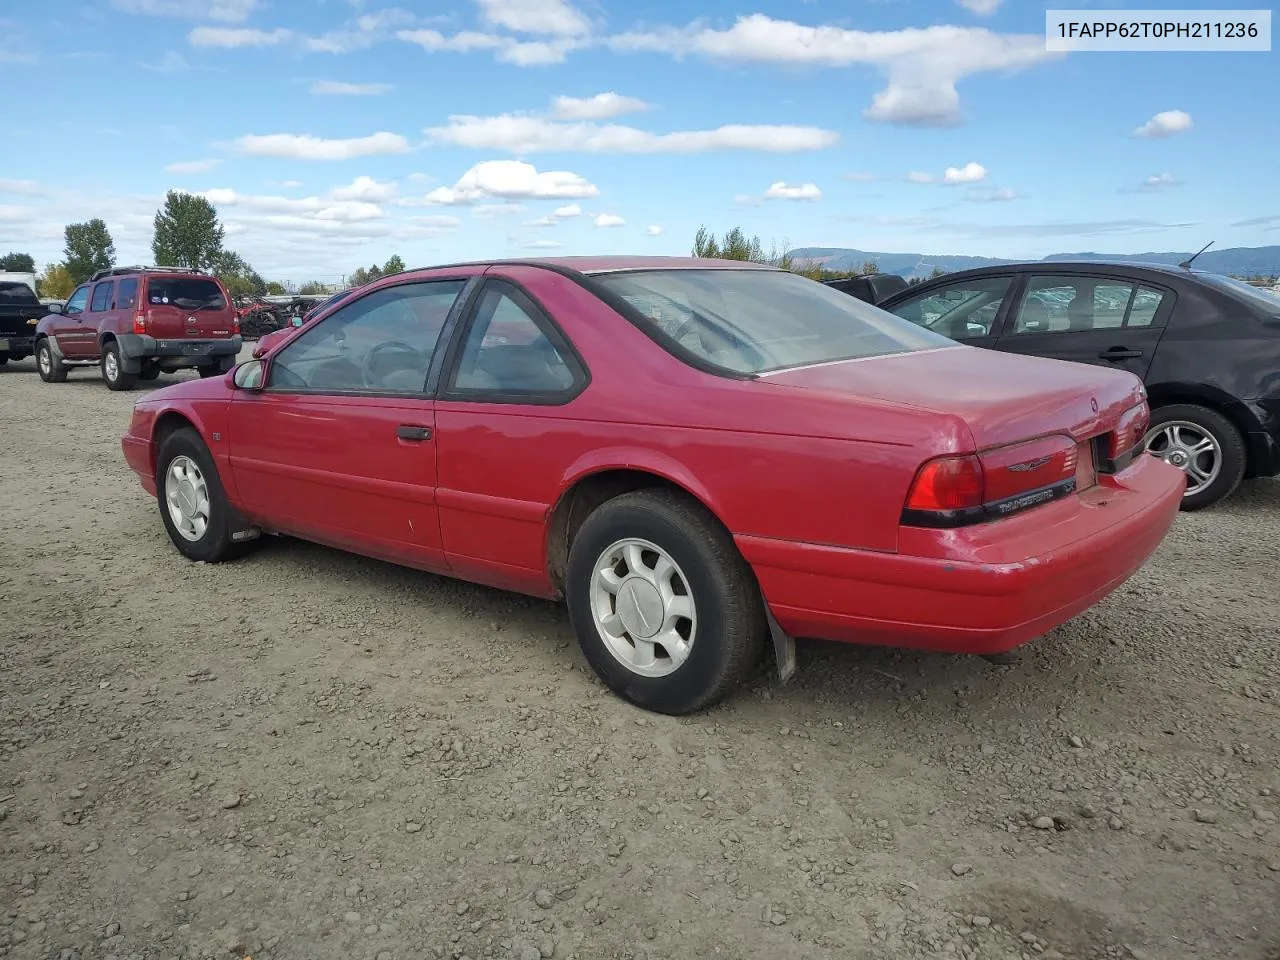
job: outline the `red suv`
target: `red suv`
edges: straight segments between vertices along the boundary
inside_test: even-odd
[[[203,378],[230,370],[242,346],[238,320],[229,295],[218,278],[182,268],[130,266],[100,271],[70,295],[62,312],[44,317],[36,328],[35,351],[39,374],[45,382],[63,382],[73,366],[97,364],[110,390],[129,390],[140,380],[154,380],[160,373],[195,367]]]

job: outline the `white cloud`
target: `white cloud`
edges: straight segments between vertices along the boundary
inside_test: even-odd
[[[926,172],[914,171],[907,174],[904,179],[909,183],[918,184],[931,184],[937,182],[936,176]]]
[[[597,196],[599,189],[580,175],[564,171],[539,172],[533,165],[517,160],[495,160],[478,163],[465,172],[453,187],[441,187],[428,193],[425,199],[430,203],[444,205],[467,205],[489,198],[511,199],[524,198],[587,198]]]
[[[1011,188],[1004,187],[996,188],[971,188],[966,194],[966,199],[972,202],[1006,202],[1021,199],[1021,195]]]
[[[342,28],[330,31],[319,36],[305,38],[303,47],[313,52],[340,54],[371,47],[378,41],[386,38],[392,29],[412,25],[418,19],[409,11],[394,6],[373,13],[362,15]]]
[[[252,28],[236,28],[200,26],[191,30],[187,37],[189,44],[195,47],[234,49],[244,47],[258,47],[275,46],[290,39],[294,34],[287,29],[279,28],[269,31]]]
[[[356,200],[343,200],[332,196],[320,197],[291,198],[275,196],[246,195],[229,188],[220,188],[204,191],[201,195],[217,207],[243,208],[255,213],[274,215],[285,215],[323,221],[334,221],[347,223],[379,219],[384,216],[382,209],[374,203]]]
[[[612,214],[599,214],[593,221],[593,225],[598,228],[624,227],[626,222],[622,217]]]
[[[374,96],[387,93],[395,89],[392,85],[384,83],[358,83],[335,81],[314,81],[310,87],[310,92],[315,95],[364,96]]]
[[[413,172],[408,175],[407,179],[413,182],[428,182],[435,179],[428,175],[420,172]]]
[[[381,131],[365,137],[344,139],[325,139],[306,134],[301,135],[291,134],[247,135],[235,140],[234,147],[236,151],[243,154],[287,159],[336,161],[368,156],[408,153],[410,148],[408,141],[401,135]]]
[[[524,246],[530,249],[556,249],[564,246],[563,242],[549,239],[537,239],[526,242]]]
[[[47,196],[49,191],[36,181],[30,180],[4,179],[0,177],[0,194],[14,195],[28,197],[40,197]]]
[[[584,15],[566,0],[476,0],[483,18],[491,24],[519,33],[561,36],[578,36],[588,34],[591,29],[590,23]]]
[[[163,73],[174,73],[183,72],[190,69],[189,64],[182,55],[169,49],[159,61],[153,63],[145,62],[138,64],[145,69]]]
[[[565,96],[554,97],[552,113],[553,118],[559,120],[604,120],[627,114],[642,112],[649,109],[649,105],[644,101],[637,98],[619,95],[611,90],[588,98],[576,98]]]
[[[332,198],[340,200],[363,200],[377,202],[389,200],[396,195],[397,189],[395,183],[385,182],[380,182],[368,176],[358,176],[351,184],[333,189],[328,193]]]
[[[582,212],[581,207],[575,203],[558,207],[547,215],[527,223],[526,226],[554,226],[565,220],[580,217]]]
[[[1133,131],[1134,136],[1144,138],[1166,138],[1190,130],[1193,126],[1192,117],[1186,112],[1179,110],[1171,110],[1158,113],[1141,126]]]
[[[996,12],[1002,4],[1004,0],[956,0],[959,4],[973,13],[982,16],[988,16]]]
[[[1017,70],[1061,55],[1046,51],[1043,34],[1008,35],[974,27],[936,26],[881,32],[860,31],[831,26],[814,27],[758,14],[739,17],[730,29],[716,30],[695,22],[684,28],[670,28],[616,35],[606,41],[614,50],[655,52],[678,56],[692,54],[723,62],[846,67],[860,63],[880,68],[888,77],[888,85],[876,95],[863,117],[872,121],[925,126],[943,126],[961,122],[956,83],[967,76],[987,72]]]
[[[981,182],[987,177],[988,171],[983,165],[971,161],[961,168],[949,167],[944,171],[943,182],[948,185],[964,184]]]
[[[1125,193],[1153,193],[1160,192],[1173,187],[1181,186],[1183,182],[1167,172],[1148,176],[1136,186],[1122,188],[1120,192]]]
[[[123,12],[191,19],[209,19],[225,22],[241,22],[247,19],[258,5],[258,0],[183,0],[111,0],[113,6]]]
[[[821,199],[822,194],[819,188],[813,182],[807,182],[800,184],[789,184],[783,181],[776,181],[764,193],[765,199],[777,199],[815,201]]]
[[[504,114],[490,117],[451,115],[447,126],[427,129],[425,133],[435,142],[481,150],[501,150],[523,155],[541,152],[568,152],[634,154],[691,154],[722,150],[747,150],[778,153],[809,151],[833,146],[840,139],[837,133],[816,127],[780,125],[726,125],[711,130],[685,131],[660,134],[624,125],[583,122],[561,123],[534,116]]]
[[[661,236],[665,231],[663,227],[659,225],[651,225],[646,228],[646,236],[653,237]]]
[[[471,209],[472,216],[480,218],[492,218],[524,212],[526,208],[522,204],[506,202],[478,204]]]
[[[544,66],[563,62],[569,52],[582,46],[585,42],[568,38],[540,41],[521,41],[509,36],[501,36],[473,31],[464,31],[448,37],[435,29],[401,30],[395,35],[401,40],[417,44],[428,52],[468,53],[480,50],[492,50],[497,60],[519,66]]]
[[[173,163],[164,168],[165,172],[182,175],[187,174],[205,173],[213,170],[223,162],[221,159],[204,159],[200,160]]]

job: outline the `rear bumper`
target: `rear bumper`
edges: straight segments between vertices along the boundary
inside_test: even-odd
[[[899,553],[881,553],[744,536],[734,538],[756,573],[771,610],[783,629],[793,636],[981,654],[1006,651],[1046,633],[1097,603],[1135,573],[1158,547],[1178,514],[1186,475],[1153,457],[1142,456],[1127,470],[1080,494],[1006,519],[961,530],[939,531],[903,528]]]
[[[152,453],[152,444],[149,439],[143,438],[131,434],[127,434],[120,438],[124,457],[128,465],[139,477],[143,487],[150,494],[154,496],[156,492],[156,486]]]
[[[217,364],[227,367],[227,360],[233,361],[243,347],[243,338],[238,334],[229,338],[211,339],[157,339],[148,335],[130,334],[118,334],[116,338],[120,348],[121,358],[129,372],[138,372],[129,368],[146,360],[157,359],[167,361],[178,361],[165,366],[197,366]]]
[[[18,355],[29,356],[34,352],[34,336],[0,336],[0,352],[12,356]]]
[[[1247,477],[1268,477],[1280,474],[1280,397],[1243,402],[1249,414],[1248,419],[1256,423],[1259,428],[1248,431],[1245,438],[1248,451],[1248,464]]]

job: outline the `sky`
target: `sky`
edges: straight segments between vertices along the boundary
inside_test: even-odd
[[[152,220],[168,189],[202,194],[216,206],[232,248],[269,279],[331,281],[397,253],[411,266],[480,258],[593,253],[687,254],[700,224],[720,233],[736,225],[770,244],[1019,258],[1080,251],[1130,253],[1280,244],[1280,127],[1272,94],[1280,85],[1280,52],[1047,52],[1046,7],[1115,7],[1097,0],[1061,4],[1008,0],[460,0],[453,6],[393,0],[4,0],[0,5],[0,87],[7,91],[0,151],[0,249],[30,252],[41,265],[61,258],[64,224],[101,216],[113,233],[120,263],[151,262]]]

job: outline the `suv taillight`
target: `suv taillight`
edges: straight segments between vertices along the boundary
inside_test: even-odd
[[[147,319],[144,313],[137,313],[133,319],[133,333],[143,335],[147,333]]]
[[[1078,453],[1076,441],[1066,436],[1052,436],[967,455],[935,458],[924,463],[918,471],[905,503],[901,521],[904,526],[940,528],[961,526],[999,518],[1065,496],[1075,490]]]

